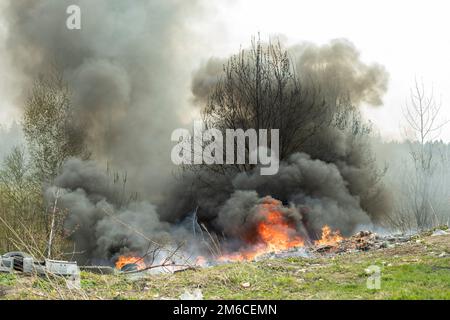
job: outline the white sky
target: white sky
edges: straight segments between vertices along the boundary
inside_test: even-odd
[[[427,86],[433,85],[438,98],[442,98],[442,117],[450,120],[450,2],[434,0],[394,0],[338,0],[213,0],[207,5],[212,8],[214,13],[203,20],[194,22],[191,27],[197,34],[196,38],[199,63],[212,55],[225,56],[249,44],[250,38],[260,32],[263,39],[278,34],[286,35],[288,44],[304,41],[311,41],[322,45],[335,38],[345,38],[353,42],[360,51],[364,62],[376,62],[385,66],[390,75],[389,90],[384,99],[384,105],[375,109],[366,110],[366,117],[372,120],[385,138],[399,138],[402,118],[401,108],[409,94],[409,89],[413,84],[415,77],[422,79]],[[14,85],[7,80],[8,62],[2,57],[5,29],[0,17],[0,97],[0,123],[9,122],[18,115],[12,111],[12,98],[15,92]],[[450,123],[441,134],[441,138],[450,142]]]

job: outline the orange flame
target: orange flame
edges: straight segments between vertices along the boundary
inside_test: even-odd
[[[264,203],[259,206],[259,214],[264,219],[257,225],[256,232],[257,243],[253,245],[250,249],[245,250],[235,253],[223,255],[218,261],[235,261],[252,260],[261,255],[271,252],[279,252],[290,248],[303,246],[305,241],[298,235],[294,225],[290,223],[280,210],[282,203],[278,200],[270,198],[266,198]]]
[[[140,270],[145,269],[146,266],[142,258],[137,256],[123,255],[124,256],[119,256],[119,257],[116,263],[115,262],[115,267],[119,270],[121,270],[125,265],[130,264],[136,264],[139,271]]]
[[[290,225],[286,221],[281,212],[277,211],[271,211],[271,210],[267,213],[265,221],[264,221],[259,224],[257,228],[259,236],[263,242],[267,247],[271,251],[276,251],[285,250],[290,248],[299,246],[303,246],[304,242],[300,237],[296,235],[296,230]]]
[[[333,245],[343,240],[344,239],[341,235],[339,230],[335,231],[332,231],[330,227],[326,225],[322,228],[322,232],[321,239],[316,241],[315,242],[316,245]]]
[[[196,258],[195,265],[198,266],[206,266],[207,264],[207,259],[203,256],[199,256]]]

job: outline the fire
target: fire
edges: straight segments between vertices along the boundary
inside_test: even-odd
[[[145,263],[141,257],[128,255],[122,255],[121,257],[120,255],[115,265],[115,267],[119,270],[121,270],[124,266],[129,264],[133,264],[137,265],[138,270],[146,269],[144,268],[146,267]]]
[[[259,236],[262,241],[266,246],[269,251],[276,251],[285,250],[290,248],[304,245],[303,240],[299,236],[295,235],[296,231],[294,227],[288,224],[280,211],[273,211],[269,210],[264,221],[259,224],[257,228]]]
[[[343,238],[341,235],[339,230],[335,231],[332,231],[330,227],[326,225],[322,228],[322,232],[321,239],[316,241],[315,242],[316,245],[333,245],[343,240]]]
[[[252,244],[251,248],[235,253],[223,255],[218,261],[235,261],[252,260],[267,253],[274,252],[278,252],[292,248],[304,246],[304,241],[297,233],[294,224],[285,217],[280,209],[282,207],[282,203],[276,199],[266,198],[263,204],[260,205],[258,214],[263,218],[256,228],[256,244]]]
[[[197,266],[201,266],[202,267],[207,265],[207,259],[203,256],[198,256],[195,262],[196,267]]]

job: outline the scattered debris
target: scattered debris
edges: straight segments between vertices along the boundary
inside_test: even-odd
[[[46,272],[54,275],[65,276],[72,276],[76,274],[79,274],[79,269],[77,265],[77,262],[61,261],[46,259],[45,261],[44,268],[44,272]]]
[[[399,235],[381,236],[373,232],[369,231],[360,231],[351,237],[331,244],[321,245],[317,246],[311,250],[312,252],[319,253],[334,254],[347,252],[364,251],[383,248],[388,248],[411,240],[410,236]]]
[[[0,272],[12,273],[15,272],[21,272],[25,274],[51,275],[55,275],[64,277],[69,288],[79,288],[80,284],[80,270],[98,274],[103,274],[107,275],[119,273],[126,274],[138,280],[150,274],[159,273],[176,273],[188,270],[195,270],[202,266],[198,264],[192,265],[186,262],[176,263],[168,257],[157,264],[144,262],[144,257],[133,258],[130,263],[125,263],[120,269],[109,266],[84,266],[78,267],[77,262],[62,261],[47,259],[43,261],[37,261],[29,255],[23,252],[11,252],[0,256]],[[254,261],[293,257],[313,257],[317,255],[334,255],[338,254],[381,249],[394,247],[410,241],[415,242],[423,242],[422,238],[417,240],[417,236],[397,234],[398,235],[380,235],[370,231],[361,231],[348,238],[343,238],[337,241],[329,243],[316,243],[315,245],[295,247],[282,251],[266,253],[254,259]],[[434,237],[446,235],[450,233],[437,228],[431,235]],[[251,285],[248,281],[240,284],[241,288],[249,288]],[[450,255],[449,253],[443,252],[434,254],[440,257],[446,257]],[[305,273],[307,269],[300,269],[296,273]],[[187,292],[182,297],[186,297],[192,293]],[[205,264],[203,266],[216,265],[212,263]],[[384,261],[382,265],[387,265]]]
[[[258,261],[267,260],[288,258],[295,257],[302,257],[307,258],[312,256],[306,247],[293,247],[295,248],[290,248],[286,250],[277,252],[269,252],[254,258],[254,261]]]
[[[173,272],[171,273],[177,273],[186,271],[191,270],[195,270],[199,268],[196,266],[180,266],[175,269],[171,271]]]
[[[78,273],[74,273],[67,278],[66,281],[66,285],[69,290],[80,290],[81,288],[81,278],[79,272]]]
[[[113,274],[116,272],[115,269],[109,266],[79,266],[80,270],[83,271],[90,272],[90,273],[106,275]]]
[[[1,298],[7,295],[13,290],[9,288],[10,287],[0,285],[0,298]]]
[[[14,260],[13,258],[5,257],[0,256],[0,272],[12,273],[14,270]]]
[[[0,257],[0,271],[11,273],[15,271],[22,272],[25,274],[31,274],[35,273],[39,275],[52,275],[68,277],[79,277],[79,273],[80,271],[77,265],[77,262],[61,261],[46,259],[42,262],[36,260],[28,254],[21,252],[9,252]]]
[[[432,236],[440,236],[449,234],[449,233],[443,230],[439,229],[435,230],[431,235]]]
[[[314,252],[321,253],[329,252],[335,248],[335,246],[331,245],[320,245],[318,246],[314,249],[313,250]]]
[[[25,272],[31,272],[30,267],[31,269],[30,262],[32,261],[32,257],[24,252],[14,251],[15,252],[10,252],[3,255],[2,258],[5,259],[12,259],[13,263],[13,269],[19,271],[24,271],[24,267],[25,268]]]
[[[203,295],[201,290],[197,288],[191,292],[187,290],[181,295],[179,296],[180,300],[203,300]]]
[[[138,264],[136,263],[127,263],[121,267],[120,271],[125,272],[136,272],[140,270],[140,268]],[[144,265],[145,267],[145,264]]]

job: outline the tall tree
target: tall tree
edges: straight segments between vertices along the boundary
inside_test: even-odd
[[[441,130],[448,122],[442,119],[441,109],[443,105],[435,99],[433,90],[427,91],[423,82],[420,82],[416,79],[410,94],[410,100],[403,109],[404,117],[408,125],[405,130],[410,148],[410,155],[413,162],[415,171],[405,189],[409,193],[410,203],[404,210],[403,215],[412,215],[415,219],[416,224],[419,229],[427,229],[439,223],[435,208],[434,199],[433,195],[436,187],[432,180],[433,172],[435,168],[433,161],[434,154],[432,141],[438,138]]]
[[[331,123],[332,119],[326,111],[326,104],[318,89],[313,86],[304,87],[297,76],[291,62],[287,51],[278,44],[263,44],[259,41],[254,41],[250,50],[242,50],[238,55],[232,56],[224,67],[223,76],[211,94],[207,106],[203,111],[203,115],[207,128],[216,128],[225,133],[226,129],[279,129],[280,137],[280,160],[284,160],[293,153],[300,150],[303,144],[311,138],[317,130]],[[255,167],[247,164],[233,166],[238,171],[246,171]],[[250,150],[246,150],[246,161]]]
[[[75,113],[71,103],[71,94],[68,86],[61,74],[55,69],[45,75],[39,77],[36,81],[29,97],[26,103],[23,121],[23,127],[26,140],[33,164],[35,170],[38,178],[42,182],[51,182],[56,176],[63,162],[70,157],[74,157],[89,158],[89,153],[85,144],[84,133]]]

